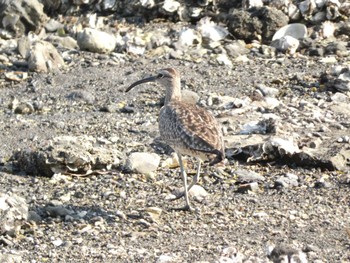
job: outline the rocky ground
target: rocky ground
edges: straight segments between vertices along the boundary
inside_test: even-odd
[[[312,262],[350,262],[350,160],[349,131],[350,125],[349,6],[346,1],[276,1],[244,1],[233,4],[229,1],[166,1],[157,4],[153,1],[98,1],[86,6],[86,1],[41,1],[30,0],[23,7],[0,0],[0,18],[4,28],[0,28],[0,146],[0,262]],[[183,97],[194,101],[211,111],[222,125],[225,139],[226,163],[215,167],[203,167],[199,184],[191,193],[191,202],[195,208],[195,212],[173,211],[184,203],[183,199],[171,201],[182,185],[177,161],[171,149],[159,139],[157,117],[164,100],[164,89],[154,84],[142,85],[125,94],[125,89],[133,82],[168,67],[175,67],[182,75]],[[303,22],[291,30],[298,39],[283,35],[280,42],[271,40],[274,32],[290,22]],[[185,162],[189,177],[195,174],[195,160],[186,157]],[[55,11],[64,14],[49,20]]]
[[[166,199],[174,189],[183,185],[177,169],[160,168],[151,176],[126,172],[120,166],[103,174],[94,174],[84,177],[69,176],[35,177],[21,173],[7,173],[4,163],[0,178],[2,191],[15,193],[25,198],[34,219],[25,224],[16,238],[6,237],[1,249],[3,253],[18,253],[24,262],[67,262],[130,261],[151,262],[170,257],[170,262],[191,262],[219,260],[225,248],[234,248],[246,259],[250,257],[265,258],[267,244],[288,244],[297,249],[304,251],[312,262],[337,262],[349,260],[349,188],[345,173],[314,168],[308,169],[286,164],[264,163],[247,164],[231,158],[222,171],[204,169],[200,184],[210,194],[200,202],[192,201],[198,211],[194,213],[170,211],[170,207],[182,205],[183,200],[172,202]],[[33,76],[36,88],[27,83],[8,85],[1,90],[3,95],[1,130],[2,158],[6,158],[16,149],[43,147],[51,138],[61,135],[79,136],[84,135],[115,141],[112,145],[128,156],[132,152],[157,152],[164,161],[168,156],[165,149],[154,146],[154,140],[157,136],[157,116],[164,90],[159,87],[142,87],[126,95],[123,91],[127,85],[141,77],[165,67],[174,66],[182,73],[185,86],[199,94],[204,102],[211,93],[242,98],[252,92],[259,83],[275,86],[289,94],[279,100],[286,105],[292,101],[312,101],[316,95],[307,88],[298,91],[293,89],[292,80],[294,75],[301,74],[301,78],[315,78],[328,67],[307,58],[285,58],[278,60],[253,58],[247,63],[236,63],[232,69],[209,65],[205,62],[198,64],[165,59],[126,63],[121,66],[111,66],[102,59],[99,66],[77,67],[66,72]],[[7,106],[13,96],[20,101],[41,102],[46,111],[26,115],[13,113]],[[232,135],[250,118],[248,112],[239,116],[227,133]],[[296,184],[277,184],[279,178],[289,174],[295,175]],[[258,182],[258,189],[244,190],[245,181]],[[329,134],[338,134],[339,130],[330,127]],[[84,95],[71,98],[73,92],[79,92]],[[252,172],[254,179],[244,180]],[[129,111],[125,111],[122,105],[129,105]],[[189,158],[188,167],[192,170],[192,162]],[[108,112],[102,109],[116,107]],[[279,79],[282,84],[272,84]],[[282,126],[287,125],[282,118]],[[311,127],[306,133],[313,132]],[[219,115],[221,111],[213,109]],[[333,136],[332,143],[337,143]]]

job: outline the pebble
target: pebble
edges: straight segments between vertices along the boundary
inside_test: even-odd
[[[27,219],[29,215],[28,212],[28,206],[25,199],[15,194],[8,193],[10,194],[0,192],[0,234],[6,234],[12,237],[16,236],[17,232],[21,226]]]
[[[257,192],[259,191],[259,186],[257,182],[251,182],[253,183],[241,184],[239,185],[237,191],[238,192],[242,193]]]
[[[33,211],[29,211],[28,216],[28,221],[32,221],[36,223],[40,223],[38,222],[42,221],[42,218],[37,212]]]
[[[169,255],[160,255],[156,261],[156,263],[171,263],[176,262],[174,257]]]
[[[55,246],[58,247],[62,245],[63,243],[63,241],[62,240],[58,238],[59,239],[56,239],[50,242]]]
[[[56,20],[51,18],[45,25],[45,29],[49,32],[54,32],[64,27],[64,25]]]
[[[225,49],[230,58],[237,58],[248,53],[249,53],[249,48],[248,50],[245,46],[245,42],[241,40],[234,40],[234,41],[224,46]]]
[[[160,156],[154,153],[140,152],[133,152],[135,153],[131,153],[126,162],[125,167],[130,171],[143,174],[149,174],[155,171],[158,167],[160,162]]]
[[[267,97],[265,96],[272,97],[276,97],[280,92],[281,91],[276,88],[269,87],[262,84],[259,84],[257,87],[258,91],[259,89],[263,95],[263,96]]]
[[[78,33],[77,38],[77,42],[81,50],[87,50],[92,52],[103,53],[109,53],[113,51],[115,49],[117,41],[116,37],[114,35],[95,29],[89,28],[85,28],[84,30]]]
[[[190,190],[189,192],[189,196],[193,197],[196,201],[200,202],[204,200],[209,194],[208,193],[202,186],[198,185],[194,185]]]
[[[17,114],[30,114],[34,113],[35,110],[33,105],[31,103],[27,102],[21,102],[15,107],[14,112]]]
[[[340,92],[336,92],[332,97],[331,95],[331,100],[335,102],[346,102],[350,99],[349,98],[346,94]]]
[[[9,263],[19,263],[23,262],[22,260],[22,256],[14,253],[0,253],[0,262]]]
[[[37,41],[32,44],[29,53],[28,63],[28,67],[30,71],[43,72],[49,72],[54,71],[63,67],[65,63],[61,55],[54,46],[50,43],[46,41],[40,40],[42,41]]]
[[[284,244],[277,244],[273,249],[269,248],[270,253],[269,251],[268,258],[273,262],[290,262],[290,261],[294,262],[307,263],[307,257],[305,253],[299,250],[293,248],[292,246]]]
[[[275,40],[271,43],[271,46],[275,47],[278,51],[284,52],[288,54],[295,54],[300,44],[299,40],[291,36],[285,36]]]
[[[71,215],[74,214],[74,211],[70,209],[68,209],[61,205],[53,206],[50,205],[45,207],[46,212],[52,217],[63,217],[67,215]]]
[[[84,90],[76,90],[72,92],[66,97],[68,98],[75,101],[83,101],[89,104],[93,104],[95,100],[95,96],[89,92],[88,92]]]
[[[283,188],[291,187],[295,187],[299,185],[298,180],[298,176],[294,174],[290,173],[288,173],[278,178],[275,182],[275,187],[285,187]]]
[[[253,171],[248,170],[244,169],[238,169],[234,171],[234,173],[237,177],[237,182],[243,183],[258,182],[263,181],[265,180],[264,176],[261,175]]]

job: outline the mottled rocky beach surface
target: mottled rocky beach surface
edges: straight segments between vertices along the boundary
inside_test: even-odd
[[[0,1],[0,50],[0,262],[7,262],[323,262],[348,262],[350,245],[350,65],[349,61],[350,5],[345,1],[112,1],[30,1]],[[185,200],[170,201],[183,186],[176,155],[159,137],[157,117],[164,102],[165,89],[155,84],[144,84],[125,94],[126,87],[135,81],[169,67],[177,68],[182,77],[183,99],[198,104],[212,112],[222,126],[225,138],[226,164],[210,167],[204,164],[199,184],[191,190],[190,196],[195,212],[174,211],[170,208],[181,206]],[[184,162],[190,178],[196,173],[195,160],[188,157]]]

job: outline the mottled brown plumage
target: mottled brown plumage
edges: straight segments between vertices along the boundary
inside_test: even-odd
[[[166,88],[165,104],[162,108],[159,115],[159,128],[161,139],[174,149],[174,151],[178,154],[181,171],[184,183],[184,194],[178,197],[185,195],[186,205],[183,209],[191,209],[188,197],[188,192],[192,186],[198,182],[200,172],[201,162],[208,160],[210,165],[213,165],[220,162],[225,158],[223,137],[221,127],[211,113],[196,105],[182,102],[181,93],[180,75],[176,70],[172,68],[160,70],[158,75],[141,80],[134,83],[126,89],[127,92],[137,85],[147,82],[156,81]],[[187,155],[195,157],[198,159],[197,173],[191,184],[187,188],[187,177],[183,165],[181,155]]]

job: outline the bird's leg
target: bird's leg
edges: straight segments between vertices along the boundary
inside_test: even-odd
[[[184,207],[178,208],[174,208],[174,210],[188,210],[192,211],[193,209],[190,205],[188,193],[187,178],[186,171],[185,173],[184,166],[182,160],[182,158],[180,154],[178,152],[178,156],[180,167],[180,169],[184,185],[184,193],[186,205]]]
[[[196,184],[198,183],[200,175],[201,163],[203,162],[199,159],[197,159],[198,161],[196,174],[191,183],[188,187],[187,189],[188,193],[192,187]],[[171,200],[176,200],[184,196],[185,195],[185,191],[184,191],[180,193],[173,199]]]
[[[190,191],[190,190],[194,185],[198,183],[200,175],[201,163],[202,163],[200,159],[197,159],[198,161],[196,174],[188,188],[188,191]]]

